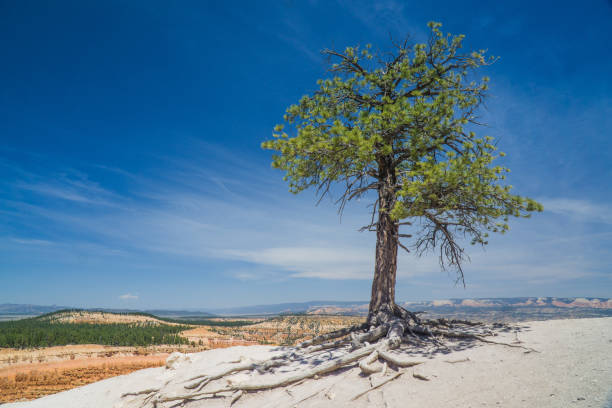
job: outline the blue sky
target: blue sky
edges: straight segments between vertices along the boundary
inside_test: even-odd
[[[510,234],[493,238],[487,249],[468,248],[473,261],[465,266],[467,287],[455,286],[453,277],[439,270],[435,256],[400,255],[397,287],[398,301],[459,297],[540,296],[612,296],[612,79],[612,5],[609,1],[563,2],[439,2],[378,1],[162,2],[152,1],[110,1],[0,2],[0,302],[55,304],[84,307],[205,308],[311,300],[369,300],[375,235],[356,232],[368,217],[365,202],[352,204],[340,221],[330,200],[316,206],[313,193],[290,195],[279,171],[270,168],[270,152],[259,149],[290,104],[315,89],[317,79],[328,75],[320,49],[370,43],[383,48],[389,46],[389,36],[424,41],[429,20],[441,21],[447,31],[466,34],[465,48],[486,49],[501,59],[482,73],[491,77],[491,95],[480,114],[489,126],[484,132],[497,138],[517,193],[541,200],[546,210],[529,220],[512,220]]]

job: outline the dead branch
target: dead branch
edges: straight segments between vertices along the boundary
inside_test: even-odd
[[[405,373],[403,372],[398,372],[393,376],[383,381],[377,385],[372,387],[365,391],[360,393],[355,396],[351,398],[351,401],[357,400],[357,399],[371,391],[380,387],[396,379]]]
[[[454,364],[458,363],[472,361],[468,358],[463,358],[465,359],[451,360],[445,360],[444,362],[452,364]]]
[[[413,377],[424,381],[428,381],[430,380],[429,378],[417,373],[413,373]]]
[[[131,392],[125,393],[121,395],[122,398],[128,396],[133,396],[144,395],[153,393],[161,391],[160,390],[160,388],[149,388],[151,389],[147,389],[135,392]]]

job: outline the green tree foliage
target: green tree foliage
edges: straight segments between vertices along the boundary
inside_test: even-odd
[[[409,234],[394,233],[398,245],[408,250],[398,239],[412,237],[412,246],[419,255],[437,247],[442,268],[452,266],[457,271],[459,280],[463,281],[462,263],[465,253],[458,241],[465,236],[473,244],[487,244],[488,232],[505,233],[509,217],[528,217],[530,212],[543,210],[535,200],[510,193],[513,186],[503,184],[508,168],[492,163],[504,153],[497,151],[492,137],[476,135],[480,126],[476,114],[485,97],[489,79],[475,76],[476,69],[493,63],[495,58],[486,56],[484,50],[461,53],[463,36],[442,33],[441,24],[431,22],[429,42],[412,46],[406,42],[394,45],[394,53],[373,52],[371,46],[346,48],[343,52],[324,51],[335,63],[330,67],[334,77],[317,81],[319,89],[288,108],[284,117],[285,123],[276,127],[273,139],[263,143],[262,148],[275,150],[272,166],[283,170],[291,192],[297,193],[314,186],[321,198],[334,189],[342,189],[337,203],[341,212],[347,202],[374,191],[372,221],[363,229],[378,230],[383,217],[389,217],[394,227],[413,225]]]

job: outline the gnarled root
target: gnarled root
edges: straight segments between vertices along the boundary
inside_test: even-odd
[[[456,331],[450,331],[435,329],[430,329],[426,327],[420,326],[416,326],[411,328],[414,333],[425,335],[434,336],[442,336],[447,338],[466,339],[470,339],[485,343],[492,344],[501,345],[514,348],[520,348],[526,350],[526,352],[539,352],[532,348],[527,347],[515,344],[506,343],[502,342],[498,342],[491,340],[485,338],[481,335],[471,333]],[[491,335],[491,332],[488,332],[484,335]]]
[[[251,383],[247,382],[194,393],[169,397],[161,397],[156,400],[157,403],[166,402],[187,400],[203,396],[209,396],[221,393],[236,391],[255,391],[274,388],[289,385],[304,379],[327,373],[336,370],[356,361],[369,354],[375,349],[376,345],[371,345],[349,353],[337,359],[321,364],[310,369],[302,371],[298,373],[278,378],[269,379],[265,381]]]
[[[324,334],[298,344],[297,348],[303,348],[322,343],[326,342],[330,340],[345,336],[353,332],[360,331],[368,328],[368,324],[364,322],[363,324],[346,328],[341,329],[336,331]]]
[[[421,361],[417,361],[403,360],[390,353],[386,351],[380,350],[377,355],[382,359],[398,367],[404,367],[402,368],[418,365],[424,363]]]
[[[214,375],[206,375],[192,378],[188,380],[189,382],[200,377],[199,381],[183,386],[187,389],[195,389],[200,390],[210,382],[216,380],[220,379],[226,376],[237,372],[244,371],[257,370],[261,372],[268,370],[269,368],[281,366],[286,363],[280,359],[272,359],[264,362],[254,362],[251,360],[247,360],[231,367]]]
[[[382,372],[382,377],[387,376],[387,365],[399,368],[410,367],[424,362],[404,359],[391,351],[398,348],[403,342],[416,340],[419,345],[428,341],[438,346],[444,346],[441,339],[464,339],[524,349],[530,351],[535,351],[520,345],[497,342],[484,337],[495,334],[484,324],[465,321],[444,319],[430,320],[421,319],[416,314],[397,306],[391,311],[383,311],[368,317],[367,323],[325,334],[303,342],[285,352],[263,361],[255,361],[248,359],[242,359],[215,373],[203,374],[187,379],[184,388],[187,392],[176,395],[164,394],[164,389],[156,388],[124,394],[124,398],[130,397],[138,399],[143,407],[167,403],[186,403],[196,399],[216,397],[228,397],[230,406],[246,393],[298,384],[310,378],[315,378],[357,363],[362,373],[366,375]],[[294,362],[299,362],[300,367],[287,374],[271,376],[257,376],[277,367],[290,365]],[[250,380],[238,383],[229,381],[221,383],[227,376],[248,370],[254,374]],[[329,361],[320,363],[320,351],[331,350]],[[401,372],[379,383],[376,388],[398,377]],[[353,399],[359,398],[364,392]]]
[[[374,386],[373,386],[365,391],[358,394],[351,398],[351,402],[357,399],[371,391],[376,389],[400,377],[405,372],[400,372],[398,373],[397,373],[391,377]]]
[[[359,366],[362,372],[367,375],[382,371],[382,367],[375,366],[371,365],[378,360],[379,352],[375,349],[369,356],[365,358],[360,361]]]

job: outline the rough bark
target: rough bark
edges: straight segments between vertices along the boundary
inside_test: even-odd
[[[373,323],[373,319],[380,312],[391,315],[395,314],[395,289],[397,265],[398,237],[398,223],[392,219],[391,214],[396,198],[394,189],[395,181],[395,172],[392,166],[382,163],[379,167],[379,180],[383,181],[378,191],[378,221],[376,227],[377,240],[376,244],[375,271],[373,281],[368,321]]]

